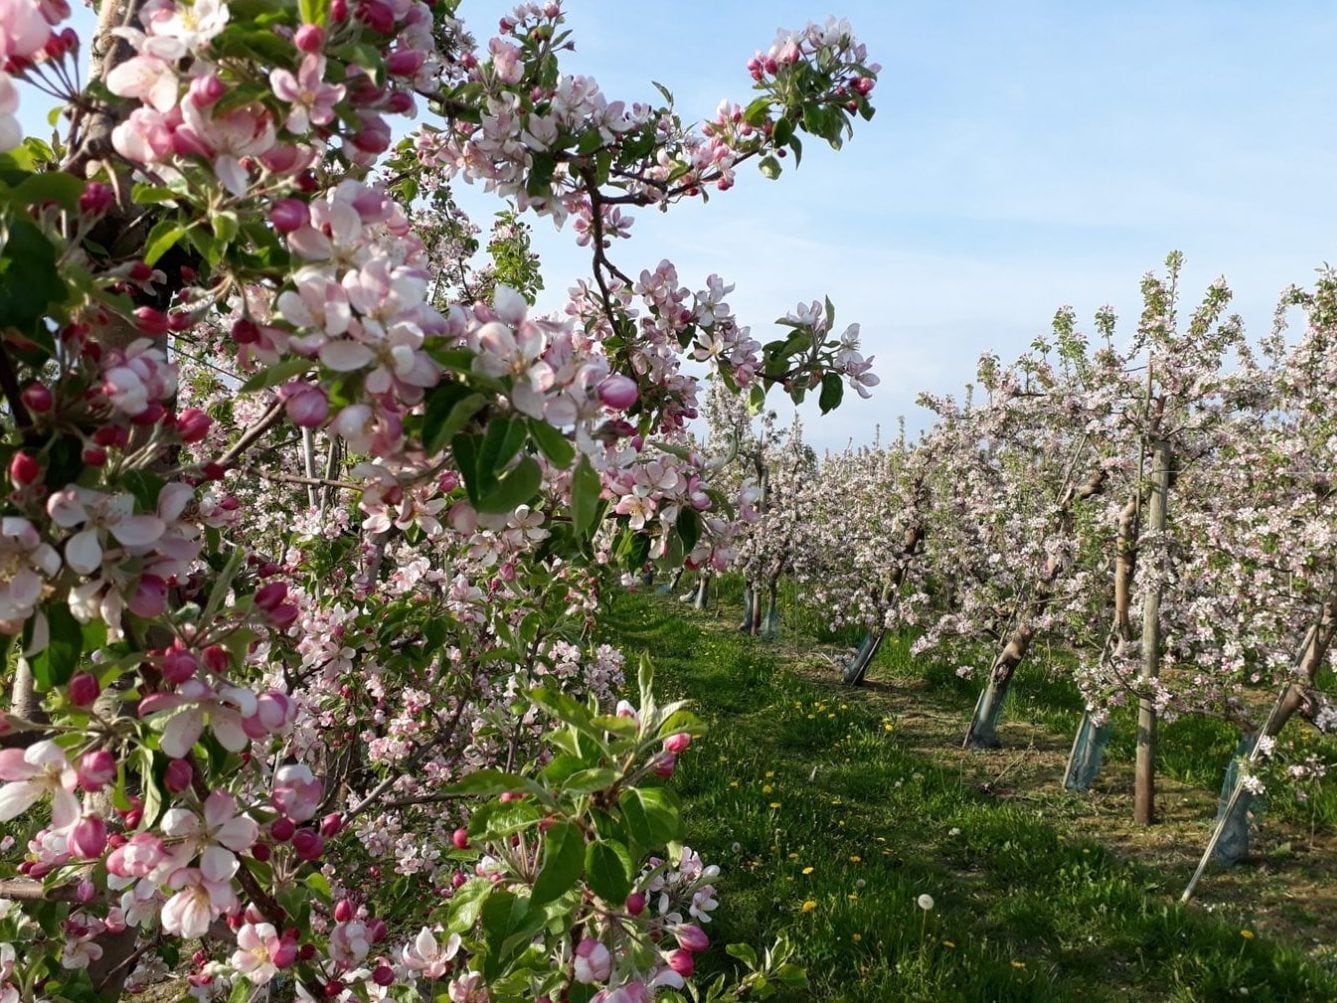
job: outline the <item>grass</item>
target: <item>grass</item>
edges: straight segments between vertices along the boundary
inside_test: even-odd
[[[681,762],[677,785],[685,800],[690,844],[722,869],[719,915],[710,932],[717,943],[745,941],[761,947],[785,926],[794,931],[813,989],[795,998],[829,1001],[1108,1001],[1325,1000],[1337,998],[1337,977],[1294,944],[1258,932],[1241,914],[1230,919],[1173,901],[1179,887],[1158,869],[1127,860],[1067,825],[1064,800],[1004,799],[982,791],[977,773],[960,755],[930,754],[910,739],[904,718],[868,691],[845,691],[807,679],[778,646],[736,635],[732,609],[721,621],[660,597],[629,595],[614,603],[608,630],[629,654],[650,653],[665,694],[693,698],[713,729]],[[1014,715],[1067,729],[1080,707],[1056,681],[1018,687]],[[934,666],[919,684],[968,711],[976,686]],[[883,677],[911,671],[904,646],[888,645],[878,662]],[[916,905],[921,894],[933,897],[931,911]]]

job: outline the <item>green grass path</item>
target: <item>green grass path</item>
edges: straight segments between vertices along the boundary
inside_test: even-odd
[[[651,655],[664,696],[691,698],[712,729],[684,758],[675,785],[684,798],[689,844],[722,868],[718,917],[710,931],[716,945],[742,940],[763,947],[785,926],[793,931],[813,988],[795,999],[831,1001],[1082,1001],[1337,1001],[1337,975],[1325,971],[1300,951],[1172,899],[1153,869],[1121,861],[1091,841],[1068,836],[1035,809],[985,797],[954,765],[936,762],[902,746],[894,729],[855,692],[825,690],[786,669],[763,644],[733,633],[658,597],[628,595],[615,601],[607,630],[630,656]],[[916,904],[921,894],[933,897],[929,912]]]

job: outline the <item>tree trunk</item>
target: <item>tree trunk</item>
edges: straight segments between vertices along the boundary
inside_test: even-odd
[[[1026,655],[1034,638],[1034,629],[1028,622],[1015,629],[1003,648],[996,657],[991,667],[987,684],[978,701],[963,743],[963,748],[999,748],[1001,744],[997,733],[1013,674]]]
[[[1112,730],[1108,722],[1096,725],[1091,714],[1087,712],[1082,717],[1065,770],[1064,787],[1069,790],[1083,792],[1089,790],[1099,772]]]
[[[778,638],[780,626],[780,613],[778,605],[778,575],[772,578],[768,587],[766,615],[759,625],[761,635],[769,639]]]
[[[859,685],[863,680],[885,637],[886,633],[885,629],[874,633],[870,631],[865,634],[864,640],[846,665],[843,674],[843,682],[848,685]]]
[[[1331,595],[1323,604],[1317,620],[1307,633],[1297,665],[1295,681],[1286,684],[1281,691],[1261,731],[1249,744],[1245,758],[1233,760],[1222,789],[1222,799],[1215,828],[1197,868],[1182,896],[1182,901],[1187,902],[1210,861],[1219,856],[1226,864],[1233,863],[1247,855],[1248,847],[1247,815],[1253,798],[1242,784],[1248,770],[1239,768],[1241,763],[1252,764],[1260,757],[1261,737],[1275,738],[1296,713],[1310,711],[1318,704],[1310,689],[1337,633],[1337,595]],[[1238,844],[1238,833],[1244,828],[1244,843],[1242,851]],[[1225,852],[1217,854],[1223,840],[1227,844]]]
[[[1166,570],[1165,549],[1162,541],[1160,553],[1160,567],[1155,569],[1156,579],[1144,593],[1142,636],[1142,669],[1140,681],[1143,692],[1139,700],[1134,793],[1134,819],[1139,825],[1151,825],[1154,821],[1156,733],[1157,717],[1154,702],[1149,692],[1151,684],[1159,675],[1161,638],[1160,623],[1161,578]],[[1148,531],[1163,537],[1167,523],[1167,504],[1170,478],[1171,450],[1169,442],[1163,439],[1153,443]]]

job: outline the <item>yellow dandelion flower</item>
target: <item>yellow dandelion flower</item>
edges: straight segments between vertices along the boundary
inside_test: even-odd
[[[801,912],[806,913],[813,911],[817,908],[817,903],[813,900],[805,900],[801,906]]]
[[[814,871],[814,866],[807,866],[803,868],[801,873],[804,875],[811,875]]]
[[[862,858],[858,855],[849,855],[849,862],[857,864],[862,862]]]
[[[771,809],[778,809],[782,806],[780,801],[773,801],[768,804]]]
[[[854,943],[860,943],[862,940],[862,936],[858,933],[854,933],[851,938]]]
[[[1015,969],[1023,969],[1026,967],[1026,963],[1021,961],[1013,960],[1010,965]]]
[[[1245,940],[1250,940],[1255,938],[1255,933],[1251,929],[1245,928],[1246,929],[1241,929],[1240,934]]]
[[[768,780],[775,777],[775,770],[765,772],[765,776]]]
[[[885,732],[893,732],[893,725],[889,723],[885,723],[883,726]]]
[[[790,852],[787,856],[789,860],[793,861],[797,861],[799,858],[799,854],[796,852]]]
[[[947,948],[954,948],[957,946],[953,941],[947,940],[942,941],[942,945]]]
[[[762,788],[762,793],[769,794],[773,792],[773,786],[769,784],[765,784]]]

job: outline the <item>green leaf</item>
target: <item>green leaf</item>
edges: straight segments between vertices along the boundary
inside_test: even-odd
[[[757,956],[755,951],[750,945],[743,943],[726,945],[726,953],[731,956],[743,962],[749,970],[755,971],[757,967]]]
[[[600,495],[602,491],[602,482],[600,476],[593,468],[587,456],[582,456],[572,476],[571,493],[573,520],[577,535],[583,539],[589,539],[597,526]]]
[[[782,117],[775,122],[773,128],[771,137],[772,141],[776,147],[782,147],[788,145],[794,134],[794,123],[787,117]]]
[[[819,400],[819,406],[822,413],[826,414],[839,406],[843,398],[844,386],[840,374],[833,372],[828,372],[823,376]]]
[[[628,788],[618,799],[631,836],[644,850],[653,850],[682,837],[682,826],[678,808],[670,792],[663,788]]]
[[[528,801],[511,801],[507,802],[492,802],[483,806],[474,812],[469,821],[468,832],[471,839],[485,842],[503,839],[536,826],[542,817],[538,809]]]
[[[542,470],[538,462],[526,455],[491,488],[481,495],[476,506],[479,512],[497,514],[511,512],[520,505],[528,502],[536,496],[542,484]]]
[[[497,418],[490,422],[483,437],[477,460],[477,468],[480,480],[486,483],[500,472],[520,450],[526,440],[526,427],[523,419]]]
[[[429,456],[440,452],[485,405],[488,399],[482,393],[470,393],[463,384],[451,381],[438,385],[428,397],[423,424],[423,445]]]
[[[567,468],[575,457],[575,450],[569,440],[557,429],[540,419],[530,419],[528,423],[531,436],[545,456],[555,465],[561,468]]]
[[[758,166],[761,173],[768,179],[773,180],[780,176],[782,169],[778,159],[773,156],[767,156],[760,161]]]
[[[240,224],[237,214],[232,211],[218,211],[210,214],[210,225],[217,240],[223,245],[231,244],[236,238],[239,232]]]
[[[474,879],[466,883],[456,890],[450,901],[450,914],[446,926],[447,933],[464,934],[473,928],[495,885],[489,879]]]
[[[168,203],[176,201],[182,197],[169,188],[145,183],[136,183],[132,190],[132,200],[135,204],[144,205]]]
[[[46,314],[51,304],[64,302],[69,293],[56,266],[56,251],[42,231],[24,216],[15,215],[8,218],[0,215],[0,329],[11,326],[31,337],[46,328],[38,323]]]
[[[617,771],[607,767],[597,767],[577,771],[565,779],[561,786],[563,793],[575,795],[592,793],[607,789],[619,779],[620,775]]]
[[[534,884],[530,899],[531,907],[540,905],[558,898],[573,887],[581,876],[584,860],[584,835],[578,827],[568,822],[555,822],[543,835],[543,855],[542,868]]]
[[[331,6],[330,0],[299,0],[299,9],[301,17],[303,23],[315,25],[324,28],[328,22]]]
[[[494,796],[502,793],[526,790],[527,783],[523,777],[494,769],[482,769],[468,775],[455,783],[444,788],[445,792],[466,795]]]
[[[772,103],[770,96],[762,96],[753,100],[744,111],[743,118],[746,123],[755,127],[760,126],[767,120]]]
[[[66,684],[75,672],[83,649],[83,630],[64,602],[57,601],[43,608],[48,621],[49,639],[47,646],[29,662],[39,690],[46,691]]]
[[[239,389],[239,393],[249,393],[283,384],[298,376],[309,372],[312,366],[311,360],[299,358],[291,358],[279,362],[272,366],[253,375],[243,383]]]
[[[70,174],[62,171],[51,171],[31,175],[8,194],[7,199],[16,205],[31,206],[54,202],[69,211],[77,211],[79,198],[85,188],[85,182]]]
[[[147,829],[155,824],[163,811],[163,797],[156,770],[154,753],[146,746],[142,746],[140,752],[142,764],[140,769],[142,790],[143,806],[142,825]]]
[[[326,901],[332,900],[332,890],[330,884],[323,874],[318,871],[313,871],[305,877],[304,882],[307,887]]]
[[[632,888],[633,863],[627,848],[618,840],[602,840],[588,844],[586,851],[585,867],[590,888],[608,904],[620,907],[625,901]]]
[[[676,528],[683,545],[684,552],[689,553],[695,548],[700,536],[700,516],[698,511],[689,505],[684,505],[679,511],[676,521]]]
[[[146,240],[144,259],[145,264],[152,266],[159,260],[188,233],[189,227],[182,226],[174,219],[162,219],[152,228]]]

